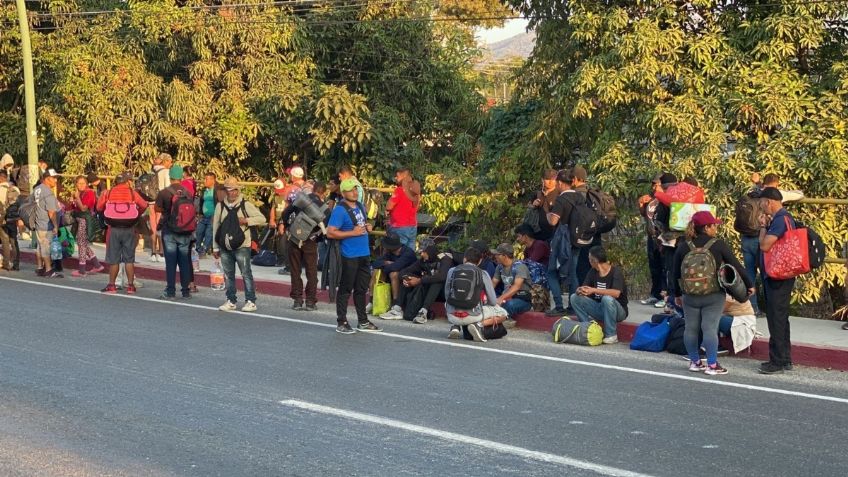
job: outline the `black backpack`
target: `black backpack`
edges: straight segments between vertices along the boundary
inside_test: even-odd
[[[745,236],[758,236],[760,227],[759,220],[761,213],[757,198],[747,195],[739,199],[740,200],[736,203],[735,212],[734,230]]]
[[[572,246],[580,248],[590,246],[593,242],[595,237],[599,232],[599,215],[593,208],[589,206],[587,200],[584,199],[574,204],[569,218],[568,226],[571,238]]]
[[[241,210],[244,215],[247,216],[244,205],[244,200],[239,205],[231,208],[224,204],[221,204],[222,210],[226,210],[227,214],[218,226],[215,238],[216,242],[222,250],[232,251],[237,250],[244,244],[247,237],[239,222],[238,210]]]
[[[795,222],[798,228],[806,228],[808,239],[808,252],[810,267],[814,270],[819,268],[824,264],[827,251],[826,245],[818,233],[811,228],[799,222]]]
[[[134,186],[141,197],[149,202],[151,202],[155,200],[159,192],[158,174],[155,172],[149,172],[141,175],[135,182]]]
[[[597,229],[598,233],[607,233],[613,230],[617,224],[617,210],[615,200],[612,196],[600,190],[592,189],[587,192],[587,205],[594,210],[598,217],[598,224]]]
[[[472,264],[463,264],[454,268],[448,286],[448,295],[445,302],[458,309],[465,310],[472,310],[481,303],[481,295],[483,291],[483,285],[482,270],[478,267]]]

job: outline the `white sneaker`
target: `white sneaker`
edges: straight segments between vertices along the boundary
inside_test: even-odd
[[[386,320],[399,320],[403,319],[403,314],[402,310],[399,306],[395,305],[387,312],[381,315],[380,314],[380,318]]]
[[[658,309],[662,309],[666,307],[666,300],[659,300],[661,301],[657,301],[653,306]]]
[[[237,310],[237,307],[235,303],[228,301],[227,302],[219,307],[219,310],[228,312]]]
[[[250,301],[246,301],[242,308],[241,309],[242,312],[254,312],[258,309],[257,308],[254,302]]]
[[[154,263],[158,262],[158,256],[155,254],[151,254],[149,258],[149,261],[153,263]]]
[[[611,335],[611,336],[603,338],[602,343],[605,344],[614,344],[618,343],[618,340],[617,335]]]
[[[368,303],[366,306],[366,314],[371,315],[371,314],[373,310],[373,305],[372,303]]]
[[[417,324],[423,324],[427,322],[427,318],[428,310],[424,308],[421,308],[418,313],[417,315],[412,321]]]

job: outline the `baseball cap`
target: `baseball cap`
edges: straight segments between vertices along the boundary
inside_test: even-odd
[[[553,169],[548,169],[544,171],[543,175],[543,179],[546,180],[555,180],[557,176],[557,170]]]
[[[60,175],[53,168],[49,168],[43,173],[42,178],[54,177],[58,177]]]
[[[171,180],[183,180],[183,166],[176,164],[169,169],[169,176]]]
[[[513,259],[514,255],[513,245],[506,243],[500,243],[495,249],[491,250],[491,255],[504,255]]]
[[[276,191],[281,191],[285,188],[285,184],[282,180],[278,179],[274,181],[273,186]]]
[[[350,191],[355,190],[357,185],[357,181],[354,179],[350,178],[342,181],[340,185],[340,191],[342,192],[346,192]]]
[[[304,170],[300,167],[296,166],[291,169],[290,173],[292,177],[297,178],[303,178],[305,173],[304,174]]]
[[[128,182],[132,179],[132,175],[128,172],[122,172],[116,176],[114,180],[115,184],[122,184]]]
[[[517,235],[526,235],[532,237],[533,237],[533,230],[531,226],[525,223],[523,223],[514,228],[514,233]]]
[[[475,240],[470,243],[470,247],[475,249],[481,253],[486,253],[489,251],[489,247],[488,243],[484,240]]]
[[[389,234],[381,241],[382,245],[386,250],[393,251],[398,249],[402,246],[400,239],[397,235],[393,234]]]
[[[573,178],[583,181],[586,181],[588,176],[586,169],[583,167],[578,165],[574,166],[571,172]]]
[[[238,182],[236,178],[232,177],[228,177],[224,182],[223,186],[227,190],[240,190],[241,186]]]
[[[693,215],[691,219],[695,226],[703,226],[724,223],[719,219],[714,217],[711,212],[707,211],[699,211]]]
[[[782,203],[783,198],[782,194],[777,188],[771,187],[767,187],[762,190],[760,194],[760,198],[763,198],[772,200],[781,201]]]

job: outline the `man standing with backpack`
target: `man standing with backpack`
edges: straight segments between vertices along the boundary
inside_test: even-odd
[[[213,257],[221,260],[225,281],[227,302],[218,308],[222,311],[235,311],[237,307],[237,289],[235,277],[236,264],[241,272],[245,290],[245,303],[240,311],[249,312],[256,311],[256,295],[251,266],[251,255],[249,227],[266,225],[266,219],[253,203],[245,200],[241,193],[241,187],[235,178],[231,177],[225,180],[224,187],[227,195],[225,201],[217,203],[212,221],[213,237]]]
[[[10,183],[8,179],[8,171],[4,168],[0,168],[0,244],[2,245],[3,263],[2,265],[4,270],[9,271],[16,269],[19,263],[19,252],[17,244],[17,214],[18,200],[20,196],[20,192],[18,188]],[[7,226],[11,220],[12,227]]]
[[[169,170],[170,185],[159,192],[155,202],[155,209],[161,216],[159,223],[159,228],[161,232],[166,268],[166,288],[160,299],[171,300],[176,296],[176,274],[179,267],[182,298],[191,298],[190,287],[192,276],[191,251],[192,234],[196,228],[197,217],[193,198],[181,183],[183,176],[183,168],[179,165],[173,165]]]
[[[131,177],[129,173],[122,173],[115,178],[115,185],[108,191],[100,196],[95,209],[105,216],[107,225],[105,262],[109,264],[109,282],[102,292],[109,294],[117,293],[116,283],[122,263],[126,273],[126,282],[125,287],[126,293],[131,295],[137,293],[134,272],[135,254],[137,242],[137,235],[135,227],[142,214],[148,206],[148,202],[142,198],[140,194],[131,188],[130,183]]]
[[[294,310],[313,311],[317,310],[317,290],[318,242],[321,238],[323,233],[323,222],[329,215],[329,211],[324,205],[322,196],[326,191],[326,187],[323,183],[319,182],[314,185],[311,193],[299,196],[282,213],[282,222],[285,226],[285,239],[289,240],[288,249],[288,256],[291,280],[291,295]],[[306,272],[306,302],[304,307],[304,286],[301,274],[304,267]],[[306,207],[303,211],[300,200],[315,207]]]
[[[38,252],[37,256],[38,266],[37,275],[51,278],[63,278],[62,274],[53,270],[53,261],[51,257],[51,245],[53,240],[59,232],[58,213],[59,208],[57,199],[52,190],[57,186],[58,173],[53,169],[48,169],[44,174],[40,185],[34,189],[30,200],[34,201],[34,222],[38,246]]]
[[[505,321],[507,317],[507,311],[496,304],[498,300],[492,280],[486,272],[479,267],[484,255],[477,248],[471,247],[465,251],[463,264],[450,269],[444,286],[444,292],[446,299],[445,307],[448,320],[452,325],[448,338],[456,339],[465,334],[475,341],[484,342],[491,338],[501,337],[505,334],[505,330],[488,338],[484,335]],[[481,295],[485,292],[486,304],[482,302]]]
[[[575,240],[572,236],[572,229],[580,228],[571,222],[576,222],[572,216],[575,208],[578,204],[585,204],[585,199],[572,188],[573,177],[571,171],[561,170],[557,176],[557,185],[560,192],[548,216],[548,222],[557,227],[551,243],[551,253],[548,270],[548,284],[554,300],[554,308],[545,314],[552,317],[562,316],[574,310],[568,310],[563,306],[562,291],[560,281],[565,277],[569,287],[569,295],[576,292],[579,285],[576,274],[579,250],[575,245]]]
[[[349,179],[340,183],[340,190],[345,199],[333,209],[328,224],[327,237],[340,242],[339,246],[341,261],[339,286],[336,298],[337,325],[336,333],[351,334],[356,332],[350,327],[347,317],[348,302],[352,291],[358,322],[357,330],[365,332],[378,332],[382,330],[367,319],[366,307],[366,295],[370,280],[370,256],[369,233],[373,228],[366,220],[366,212],[357,200],[356,181]]]

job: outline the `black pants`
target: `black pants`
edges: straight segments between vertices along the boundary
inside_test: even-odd
[[[284,236],[277,235],[275,241],[273,248],[275,252],[277,257],[277,261],[276,266],[280,267],[284,266],[290,268],[289,259],[289,250],[290,244],[288,239]]]
[[[306,287],[305,291],[306,299],[306,303],[313,305],[317,303],[317,288],[318,278],[317,274],[318,254],[318,247],[316,242],[312,240],[307,240],[299,247],[293,243],[289,243],[288,247],[291,284],[291,292],[290,297],[296,302],[302,302],[304,294],[304,284],[302,278],[302,269],[305,268],[306,272]]]
[[[348,258],[342,257],[341,262],[341,270],[340,281],[336,300],[337,322],[340,324],[347,322],[347,309],[351,292],[353,292],[353,298],[359,325],[368,322],[366,311],[366,294],[368,290],[370,282],[370,257]]]
[[[790,334],[789,311],[791,294],[795,283],[795,279],[779,280],[765,279],[765,285],[767,298],[766,305],[767,322],[770,334],[769,345],[769,362],[783,367],[791,363],[791,351]]]
[[[665,271],[665,265],[661,251],[660,246],[655,239],[649,236],[647,239],[647,252],[648,262],[652,284],[650,296],[661,300],[661,291],[668,291],[667,284],[667,279]]]
[[[5,226],[5,231],[9,238],[11,254],[11,265],[14,270],[18,270],[20,263],[20,250],[18,240],[18,231],[16,221],[10,221]]]
[[[415,287],[401,287],[399,295],[399,303],[403,311],[403,319],[410,321],[416,317],[420,309],[424,308],[427,309],[440,297],[444,300],[444,282],[439,283],[421,284]]]
[[[673,247],[660,246],[666,280],[667,290],[670,292],[673,287],[674,275],[673,271],[674,263],[674,258],[676,249]]]

